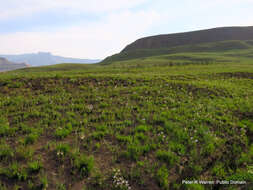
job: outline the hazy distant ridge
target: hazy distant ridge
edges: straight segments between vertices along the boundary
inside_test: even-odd
[[[4,57],[9,60],[15,62],[24,62],[32,66],[37,66],[50,65],[62,63],[81,63],[85,64],[92,63],[96,63],[100,61],[100,60],[87,59],[69,58],[58,56],[53,55],[50,53],[42,52],[38,52],[40,53],[23,54],[17,55],[0,55],[0,57]]]
[[[28,67],[28,65],[24,63],[14,63],[9,61],[5,58],[0,57],[0,72],[12,70],[23,68]]]

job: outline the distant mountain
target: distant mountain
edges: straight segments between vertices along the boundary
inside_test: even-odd
[[[177,46],[194,45],[202,43],[208,43],[225,41],[238,40],[253,40],[253,26],[249,26],[251,27],[224,27],[197,31],[182,33],[170,34],[153,36],[140,39],[129,45],[121,51],[123,52],[127,52],[132,51],[139,49],[152,49],[171,48]]]
[[[252,48],[253,42],[253,26],[248,27],[224,27],[197,31],[181,33],[161,35],[147,37],[139,39],[132,43],[128,45],[119,53],[108,57],[101,62],[101,64],[109,64],[113,62],[142,58],[162,55],[178,53],[195,52],[222,52],[230,50],[243,49],[247,49]]]
[[[11,61],[16,62],[24,62],[32,66],[37,66],[50,65],[62,63],[81,63],[85,64],[92,63],[97,63],[101,60],[80,59],[73,58],[69,58],[58,56],[52,55],[51,53],[45,52],[40,52],[38,53],[25,54],[15,55],[0,55],[0,57],[3,57]]]
[[[5,58],[0,57],[0,72],[12,70],[23,68],[28,67],[28,65],[24,63],[14,63],[9,61]]]

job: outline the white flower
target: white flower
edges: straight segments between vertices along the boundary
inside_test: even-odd
[[[83,135],[79,137],[81,138],[80,139],[82,140],[86,137]]]

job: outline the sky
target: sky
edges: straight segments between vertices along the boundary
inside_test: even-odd
[[[153,35],[182,32],[226,26],[249,26],[253,25],[253,0],[179,0],[175,1],[163,0],[21,0],[10,0],[1,2],[0,11],[0,54],[17,54],[43,52],[50,52],[54,54],[67,57],[82,58],[102,59],[113,54],[118,53],[127,45],[140,38]]]

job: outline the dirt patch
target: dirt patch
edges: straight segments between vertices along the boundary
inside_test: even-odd
[[[182,89],[186,89],[189,93],[191,92],[193,96],[205,96],[207,97],[216,96],[231,97],[231,95],[226,91],[222,89],[205,87],[201,87],[189,84],[185,84],[171,83],[173,84],[169,84],[175,89],[179,89],[178,90]]]
[[[247,112],[235,111],[234,114],[235,116],[242,120],[245,119],[252,119],[253,121],[253,112]]]
[[[63,86],[65,87],[68,85],[73,87],[82,86],[82,85],[87,86],[91,86],[95,87],[104,86],[104,87],[111,86],[123,86],[125,87],[130,86],[134,86],[141,83],[148,82],[140,79],[138,79],[134,81],[132,80],[115,78],[111,77],[99,78],[86,77],[82,78],[69,78],[61,77],[63,78],[55,77],[51,77],[49,78],[34,78],[36,79],[29,78],[24,79],[26,78],[19,79],[21,78],[12,79],[9,83],[13,84],[17,83],[21,83],[23,85],[19,87],[26,88],[28,88],[35,91],[38,90],[45,90],[51,87],[59,86]],[[6,86],[7,84],[8,83],[0,82],[0,86]]]
[[[241,79],[239,78],[246,79],[253,79],[253,73],[245,72],[236,72],[232,73],[220,73],[215,75],[219,77],[230,78],[237,78]]]

